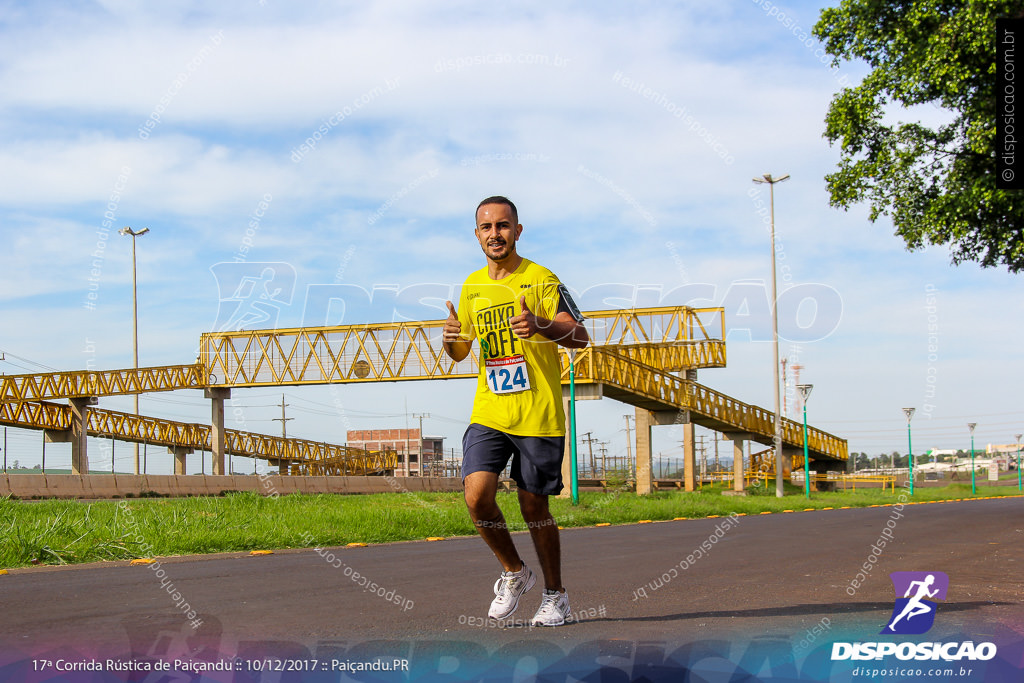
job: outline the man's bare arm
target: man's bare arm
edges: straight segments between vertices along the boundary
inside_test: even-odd
[[[589,342],[589,335],[583,323],[576,320],[571,313],[560,311],[550,320],[536,315],[530,311],[525,301],[525,297],[520,297],[520,303],[521,313],[511,319],[513,333],[523,339],[528,339],[538,333],[564,347],[569,348],[585,348]]]

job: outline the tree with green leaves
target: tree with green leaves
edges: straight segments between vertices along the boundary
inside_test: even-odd
[[[850,454],[848,462],[848,472],[854,472],[860,469],[866,469],[871,467],[871,461],[866,452],[854,452]]]
[[[911,251],[929,244],[949,244],[953,262],[975,261],[986,267],[1005,265],[1011,273],[1024,270],[1024,191],[996,189],[996,18],[1024,16],[1022,0],[843,0],[838,7],[824,9],[813,31],[838,66],[842,60],[863,59],[872,69],[859,85],[842,89],[831,102],[824,135],[832,145],[840,143],[842,155],[837,170],[826,176],[831,205],[845,209],[862,202],[869,202],[872,222],[886,214]],[[932,104],[948,112],[947,122],[932,127],[917,121],[892,121],[902,115],[913,119],[911,107]]]

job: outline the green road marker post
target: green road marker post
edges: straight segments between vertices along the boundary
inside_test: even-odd
[[[804,462],[805,497],[810,500],[810,490],[809,486],[810,480],[808,437],[807,414],[806,404],[807,400],[813,388],[813,384],[799,384],[797,387],[801,395],[803,407],[803,440]]]
[[[573,505],[578,504],[579,500],[577,460],[576,425],[575,404],[575,389],[574,382],[575,378],[574,367],[575,349],[570,349],[569,353],[570,361],[570,399],[569,408],[570,412],[571,466],[571,497]]]
[[[977,423],[968,423],[971,436],[971,467],[972,495],[976,495],[977,491],[976,485],[975,468],[974,443],[974,431]]]
[[[908,445],[909,488],[909,494],[914,495],[914,479],[912,447],[911,438],[911,420],[915,412],[915,408],[912,407],[908,408],[903,408],[907,421]]]

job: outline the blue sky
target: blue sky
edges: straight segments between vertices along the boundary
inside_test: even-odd
[[[764,221],[768,190],[750,181],[766,172],[793,176],[775,189],[784,355],[804,366],[801,379],[816,385],[809,404],[810,423],[849,439],[851,450],[877,454],[907,447],[903,406],[916,406],[914,449],[968,447],[967,422],[977,422],[976,444],[1012,443],[1024,420],[1011,379],[1022,374],[1019,278],[970,264],[953,267],[945,246],[908,253],[886,220],[869,223],[865,206],[845,212],[829,208],[824,179],[839,157],[821,136],[831,95],[866,72],[860,63],[833,69],[809,33],[823,5],[758,1],[651,3],[407,3],[166,2],[155,6],[113,1],[89,3],[7,3],[0,10],[0,231],[4,246],[0,279],[2,372],[131,366],[131,251],[119,227],[151,228],[138,239],[141,365],[189,363],[200,335],[222,316],[217,264],[244,258],[247,267],[295,273],[288,298],[274,306],[278,325],[321,324],[326,313],[308,299],[318,286],[343,284],[364,292],[397,290],[398,308],[384,292],[365,317],[442,317],[437,293],[456,286],[484,261],[471,233],[475,202],[502,193],[517,202],[525,229],[519,251],[547,266],[580,295],[583,309],[657,303],[727,306],[728,368],[701,371],[699,381],[744,401],[771,408],[771,357],[766,294],[770,249]],[[285,388],[291,435],[341,442],[345,429],[416,425],[412,413],[430,413],[423,427],[458,448],[471,404],[472,382]],[[627,405],[607,400],[580,405],[580,428],[624,454]],[[235,392],[247,429],[277,434],[281,390],[255,389]],[[142,397],[143,413],[207,422],[210,408],[197,391]],[[8,429],[10,460],[38,463],[40,434]],[[655,450],[678,458],[682,435],[667,427],[655,429]],[[945,113],[924,107],[893,116],[935,122]],[[69,449],[48,445],[47,466],[68,466]],[[149,471],[169,472],[169,456],[154,453]],[[130,398],[104,398],[100,407],[127,409]],[[128,446],[117,447],[118,469],[128,469]]]

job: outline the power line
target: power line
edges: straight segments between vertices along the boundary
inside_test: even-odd
[[[975,417],[993,417],[1011,415],[1024,416],[1024,412],[1018,411],[1012,411],[1010,412],[986,413],[973,414],[970,416],[959,416],[927,417],[928,422],[935,421],[966,420]],[[826,422],[830,424],[874,423],[887,423],[894,422],[903,423],[905,419],[896,417],[891,418],[886,417],[884,418],[848,420],[827,420]]]

